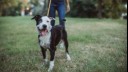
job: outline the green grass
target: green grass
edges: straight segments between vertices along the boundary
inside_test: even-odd
[[[71,61],[67,61],[65,57],[65,50],[63,49],[58,48],[56,53],[55,60],[55,66],[53,72],[127,72],[127,21],[125,20],[100,19],[94,19],[74,18],[67,18],[67,21],[66,28],[68,32],[68,38],[70,46],[69,47],[70,54],[72,59]],[[47,72],[48,66],[42,66],[42,58],[40,49],[38,44],[37,37],[37,33],[35,25],[35,21],[30,20],[31,17],[0,17],[0,72]]]

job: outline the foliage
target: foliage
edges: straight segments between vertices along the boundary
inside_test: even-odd
[[[73,0],[72,3],[71,8],[72,8],[71,12],[71,16],[76,17],[95,17],[97,12],[96,9],[95,4],[95,0]]]
[[[18,6],[18,2],[19,2],[19,0],[0,0],[0,17],[2,15],[10,14],[11,13],[10,11],[12,11],[13,14],[15,10],[14,10],[16,6]],[[10,12],[10,13],[9,13]]]
[[[36,14],[42,15],[44,7],[45,6],[40,5],[40,1],[42,2],[44,0],[39,0],[41,1],[37,0],[31,0],[31,2],[30,3],[34,5],[33,11],[33,15],[38,15]]]
[[[35,5],[36,6],[40,5],[39,4],[38,0],[31,0],[31,3]]]
[[[124,8],[121,0],[104,0],[103,2],[103,6],[104,10],[103,8],[104,12],[103,12],[105,16],[103,17],[114,18],[119,18],[120,17],[122,12]]]
[[[111,18],[118,18],[120,17],[122,13],[126,13],[127,11],[127,10],[124,6],[125,3],[126,5],[127,1],[128,0],[71,0],[71,11],[69,15],[69,16],[74,17],[85,17],[92,18],[96,17]],[[25,7],[30,7],[32,3],[34,5],[33,10],[33,15],[40,14],[44,14],[42,13],[46,14],[47,10],[48,6],[47,8],[48,0],[44,0],[44,4],[46,5],[42,6],[38,3],[41,3],[37,0],[31,0],[30,3],[23,3],[22,0],[0,0],[0,16],[5,16],[10,15],[12,16],[19,15],[21,10],[27,8]]]
[[[0,5],[1,9],[2,7],[6,8],[14,6],[18,6],[17,5],[18,0],[0,0]]]
[[[99,13],[97,12],[101,12],[101,15],[106,18],[119,18],[120,17],[122,12],[125,11],[126,13],[126,10],[123,5],[128,2],[126,1],[128,0],[74,0],[70,3],[72,4],[71,9],[72,7],[71,16],[74,17],[97,17]],[[99,8],[99,4],[101,4],[100,6],[100,10]]]

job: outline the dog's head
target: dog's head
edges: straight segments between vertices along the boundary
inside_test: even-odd
[[[37,15],[35,16],[31,19],[35,19],[37,28],[40,34],[40,35],[44,36],[51,31],[52,27],[51,25],[51,21],[55,19],[54,18],[46,16],[43,16]]]

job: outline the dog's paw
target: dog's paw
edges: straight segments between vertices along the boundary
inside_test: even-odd
[[[70,54],[66,54],[67,56],[67,60],[70,61],[71,59],[69,55]]]
[[[70,56],[69,58],[67,58],[68,61],[72,61],[71,60]]]
[[[52,72],[52,71],[49,67],[48,72]]]
[[[42,63],[43,67],[45,65],[47,65],[48,61],[49,60],[45,59],[43,61],[43,65]]]
[[[51,72],[53,69],[54,65],[54,61],[50,61],[50,63],[49,67],[48,72]]]

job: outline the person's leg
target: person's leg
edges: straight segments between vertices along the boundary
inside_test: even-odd
[[[55,8],[55,4],[51,4],[50,8],[49,17],[51,17],[55,18],[55,10],[56,12]],[[55,24],[55,20],[52,20],[51,23],[52,26],[56,25]]]
[[[66,22],[65,17],[65,6],[63,2],[59,4],[57,8],[58,13],[59,17],[59,24],[63,26],[65,29],[65,20]]]

